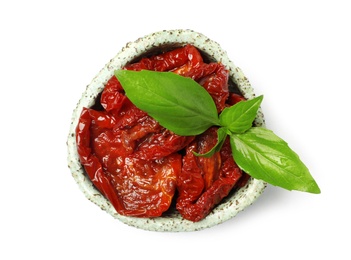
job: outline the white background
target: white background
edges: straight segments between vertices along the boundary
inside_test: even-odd
[[[0,56],[1,108],[0,146],[1,150],[0,223],[0,259],[119,259],[124,258],[143,259],[298,259],[350,259],[350,209],[351,157],[349,96],[351,63],[350,38],[351,10],[346,1],[190,1],[69,1],[0,1]],[[288,142],[306,164],[322,190],[320,195],[292,192],[270,186],[254,204],[229,221],[212,228],[192,233],[165,233],[145,231],[130,227],[114,219],[85,198],[72,177],[66,162],[66,141],[72,112],[86,86],[99,71],[128,42],[155,31],[179,28],[192,29],[205,35],[221,44],[235,64],[241,68],[249,79],[257,94],[264,94],[263,109],[267,126]]]

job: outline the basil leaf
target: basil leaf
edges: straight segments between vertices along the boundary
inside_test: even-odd
[[[230,136],[230,140],[233,156],[237,164],[252,177],[289,190],[296,190],[314,193],[320,193],[320,189],[307,168],[295,152],[291,150],[286,142],[267,129],[258,127],[251,127],[264,96],[262,96],[246,101],[242,101],[231,107],[223,110],[219,117],[213,100],[206,90],[192,79],[180,76],[171,72],[137,71],[119,70],[115,74],[125,91],[127,96],[137,107],[146,112],[163,126],[177,134],[185,136],[201,134],[213,125],[220,126],[217,133],[217,143],[211,150],[204,154],[194,154],[209,157],[220,150],[228,133]]]
[[[263,99],[263,95],[250,100],[245,101],[241,101],[234,105],[230,107],[225,108],[222,112],[219,117],[221,126],[225,126],[233,133],[242,133],[251,128],[254,120],[257,115],[257,112]]]
[[[210,127],[214,125],[219,125],[218,113],[214,102],[212,98],[206,90],[194,80],[176,74],[171,72],[139,71],[117,70],[114,74],[120,82],[128,98],[140,109],[146,112],[160,123],[164,127],[179,135],[188,136],[201,134]]]
[[[320,193],[320,189],[307,168],[299,158],[297,154],[291,150],[286,142],[277,136],[270,130],[259,127],[254,127],[242,134],[231,135],[230,141],[234,158],[239,167],[241,168],[251,176],[257,179],[260,179],[276,186],[279,186],[288,190],[296,190],[313,193]]]
[[[220,127],[217,131],[217,142],[215,146],[209,151],[203,154],[198,154],[200,153],[192,152],[197,156],[209,157],[213,156],[213,154],[220,151],[227,136],[227,132],[226,128]]]

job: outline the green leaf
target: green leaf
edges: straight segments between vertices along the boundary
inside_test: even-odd
[[[254,127],[242,134],[231,135],[230,140],[234,158],[239,167],[241,168],[251,176],[257,179],[260,179],[274,185],[279,186],[288,190],[296,190],[313,193],[320,193],[320,189],[307,168],[296,153],[290,148],[286,142],[277,136],[270,130],[259,127]]]
[[[135,105],[158,121],[161,125],[179,135],[187,136],[201,134],[213,125],[220,126],[217,135],[217,143],[211,150],[204,154],[195,154],[201,156],[211,156],[220,150],[227,135],[229,135],[234,159],[239,166],[252,177],[289,190],[296,190],[314,193],[320,193],[320,189],[307,168],[295,152],[291,150],[286,142],[267,129],[258,127],[251,127],[263,98],[262,96],[246,101],[242,101],[231,107],[224,109],[219,117],[213,100],[206,90],[192,79],[180,76],[171,72],[138,71],[118,70],[115,74],[125,91],[127,96]]]
[[[225,108],[222,112],[219,117],[221,126],[225,126],[233,133],[242,133],[251,128],[254,120],[257,115],[257,112],[263,99],[263,95],[250,100],[245,101],[241,101],[233,106]]]
[[[146,112],[160,123],[164,127],[179,135],[188,136],[201,134],[210,127],[214,125],[219,125],[218,113],[213,99],[205,89],[195,81],[190,78],[183,77],[171,72],[159,72],[143,70],[138,72],[125,70],[117,70],[114,74],[120,82],[125,91],[128,98],[140,109]]]
[[[198,154],[200,153],[192,152],[197,156],[209,157],[213,156],[213,154],[220,151],[227,136],[227,129],[222,127],[220,127],[217,131],[217,142],[215,146],[209,151],[203,154]]]

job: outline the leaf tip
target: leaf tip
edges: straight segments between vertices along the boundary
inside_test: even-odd
[[[121,75],[121,71],[123,73],[122,71],[124,70],[120,69],[119,70],[115,70],[114,73],[114,75],[118,78],[119,75]]]
[[[315,194],[320,194],[321,192],[321,191],[317,183],[315,182],[311,183],[311,184],[306,191],[307,192]]]
[[[316,180],[311,180],[310,182],[303,186],[301,186],[295,190],[303,192],[305,192],[313,194],[320,194],[321,192],[321,191],[318,185],[315,181]]]

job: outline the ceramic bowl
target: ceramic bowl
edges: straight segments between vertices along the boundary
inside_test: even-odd
[[[141,57],[145,55],[155,54],[161,50],[168,50],[188,44],[192,44],[200,50],[206,60],[220,62],[225,65],[230,72],[230,78],[229,83],[233,91],[239,91],[248,99],[255,97],[253,89],[241,70],[233,64],[219,44],[200,33],[189,30],[167,30],[156,32],[128,43],[97,75],[87,87],[73,112],[70,129],[67,142],[68,150],[68,164],[74,179],[87,198],[115,218],[131,226],[147,230],[156,231],[195,231],[214,226],[232,218],[254,202],[262,193],[266,186],[266,182],[250,178],[247,185],[233,192],[216,207],[213,210],[206,218],[198,222],[193,222],[183,219],[179,213],[175,210],[168,212],[165,216],[154,218],[144,218],[128,217],[118,214],[114,208],[106,198],[95,188],[85,172],[79,161],[75,139],[75,129],[83,107],[90,107],[94,105],[99,93],[101,93],[106,83],[112,76],[115,70],[122,68],[126,64],[137,60]],[[254,124],[258,126],[264,126],[264,118],[260,109]]]

